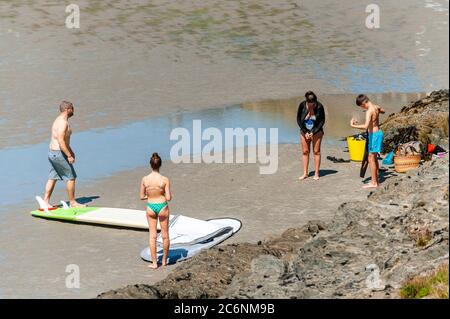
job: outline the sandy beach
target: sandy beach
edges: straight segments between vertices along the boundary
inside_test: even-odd
[[[244,223],[241,231],[225,242],[254,242],[266,236],[277,235],[291,225],[301,225],[311,219],[327,220],[339,204],[347,200],[364,198],[368,192],[362,190],[358,163],[334,164],[324,158],[329,155],[348,159],[348,154],[341,149],[328,147],[323,150],[322,180],[316,182],[311,178],[301,182],[296,179],[300,175],[299,144],[280,145],[279,171],[272,175],[260,175],[258,166],[254,164],[164,164],[162,172],[172,178],[174,198],[170,205],[171,212],[202,219],[218,217],[236,217]],[[34,202],[23,206],[16,206],[2,218],[0,240],[2,244],[1,261],[3,277],[0,286],[0,296],[4,298],[91,298],[102,292],[134,282],[154,283],[164,278],[176,265],[154,271],[149,270],[139,256],[139,252],[147,243],[147,232],[56,222],[30,217],[28,212],[35,208]],[[126,172],[90,185],[80,185],[77,191],[78,197],[98,197],[89,205],[142,209],[143,203],[137,198],[140,178],[148,172],[148,168],[142,167],[132,171]],[[76,264],[80,266],[81,289],[67,289],[65,285],[66,266],[70,264]],[[65,198],[64,190],[57,190],[54,198]],[[336,193],[336,188],[346,190]]]
[[[62,99],[75,104],[75,116],[70,120],[74,132],[71,142],[77,155],[77,198],[91,206],[143,209],[145,204],[138,199],[138,188],[141,177],[150,171],[146,164],[152,152],[160,152],[165,160],[161,171],[172,179],[174,198],[170,205],[172,213],[198,218],[235,217],[243,222],[242,230],[224,243],[255,243],[267,237],[279,235],[289,227],[300,227],[311,220],[330,221],[341,202],[365,200],[369,191],[360,189],[359,163],[333,163],[325,157],[350,158],[341,139],[358,131],[348,128],[351,117],[362,121],[364,115],[355,105],[355,95],[365,93],[388,111],[381,120],[435,89],[448,88],[448,0],[379,0],[382,16],[380,29],[370,29],[365,25],[367,5],[348,0],[336,1],[253,0],[249,1],[192,1],[160,0],[102,1],[80,0],[81,26],[78,30],[65,27],[65,4],[50,0],[26,1],[5,0],[0,2],[0,185],[0,298],[93,298],[102,292],[135,283],[154,284],[172,274],[177,265],[150,271],[138,255],[147,244],[148,232],[50,221],[31,217],[28,213],[36,208],[34,195],[41,195],[48,173],[47,152],[51,125]],[[223,131],[226,127],[279,128],[278,171],[271,175],[260,175],[258,164],[174,164],[167,159],[172,143],[169,132],[179,127],[190,129],[195,119]],[[307,90],[315,91],[324,105],[327,118],[322,152],[321,181],[310,179],[300,182],[301,160],[296,112]],[[79,265],[81,284],[79,289],[66,289],[67,265]],[[60,182],[53,196],[55,203],[67,198],[65,189]]]

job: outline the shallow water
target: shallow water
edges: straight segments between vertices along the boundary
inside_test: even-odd
[[[199,112],[185,113],[153,118],[113,128],[87,131],[73,134],[71,147],[75,150],[77,158],[76,169],[81,181],[88,182],[100,178],[106,177],[118,172],[147,165],[150,153],[157,151],[166,160],[169,156],[170,149],[176,141],[171,142],[169,138],[171,130],[177,127],[185,128],[192,132],[193,120],[202,119],[202,128],[215,127],[223,131],[225,127],[261,128],[279,127],[279,143],[295,142],[298,131],[295,126],[281,118],[274,118],[269,114],[249,111],[239,107],[231,107],[222,109],[215,109]],[[0,167],[4,168],[3,177],[10,181],[7,185],[3,184],[0,189],[0,202],[5,205],[12,204],[41,193],[42,183],[46,180],[49,169],[49,164],[46,159],[46,153],[48,149],[48,143],[40,143],[38,144],[0,150]]]
[[[72,134],[72,145],[77,157],[76,169],[79,176],[78,183],[90,183],[120,172],[147,165],[151,152],[157,152],[165,159],[169,159],[170,150],[178,140],[170,140],[171,131],[176,128],[186,128],[190,134],[191,149],[187,155],[198,154],[209,141],[202,141],[200,150],[193,149],[193,120],[201,120],[201,132],[209,127],[218,128],[222,134],[222,145],[215,149],[216,153],[228,148],[225,144],[225,128],[241,128],[266,129],[266,141],[272,143],[299,143],[299,130],[296,122],[297,104],[303,99],[299,98],[265,101],[245,104],[218,109],[211,109],[198,112],[187,112],[158,117],[106,129],[94,129]],[[0,165],[3,177],[9,182],[0,185],[0,203],[5,206],[15,204],[25,200],[32,201],[34,195],[41,194],[50,167],[46,157],[48,142],[0,149]],[[351,117],[358,117],[362,121],[364,114],[360,109],[353,105],[354,95],[325,95],[320,98],[326,109],[326,122],[324,143],[339,144],[339,138],[356,133],[347,125]],[[374,102],[381,104],[390,113],[397,111],[408,101],[414,100],[422,94],[375,94],[371,96]],[[269,128],[278,128],[278,141],[273,141],[269,135]],[[239,146],[235,140],[232,148],[256,145],[245,139]]]

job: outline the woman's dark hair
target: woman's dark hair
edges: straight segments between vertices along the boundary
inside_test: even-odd
[[[313,103],[317,102],[317,97],[313,91],[309,91],[305,93],[305,96],[307,103]]]
[[[362,94],[361,94],[357,96],[356,100],[356,104],[357,106],[361,106],[363,104],[368,102],[369,100],[369,99],[366,95]]]
[[[153,153],[151,158],[150,161],[150,165],[152,168],[153,169],[159,169],[162,163],[162,161],[157,152]]]

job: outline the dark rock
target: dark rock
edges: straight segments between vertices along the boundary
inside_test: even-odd
[[[120,289],[114,290],[100,294],[97,298],[102,299],[157,299],[162,298],[158,291],[155,287],[143,284],[139,285],[130,285]]]
[[[448,145],[449,132],[448,101],[449,90],[441,90],[433,92],[427,97],[409,104],[408,106],[403,107],[399,113],[391,114],[381,126],[384,133],[383,147],[382,152],[387,153],[391,151],[400,143],[405,143],[411,141],[421,141],[425,147],[429,143],[440,145]]]

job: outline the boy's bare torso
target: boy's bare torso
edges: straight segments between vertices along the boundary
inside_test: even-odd
[[[371,104],[368,109],[367,112],[366,117],[369,117],[369,121],[368,132],[372,133],[373,132],[377,132],[379,129],[379,116],[381,107],[377,105]]]

